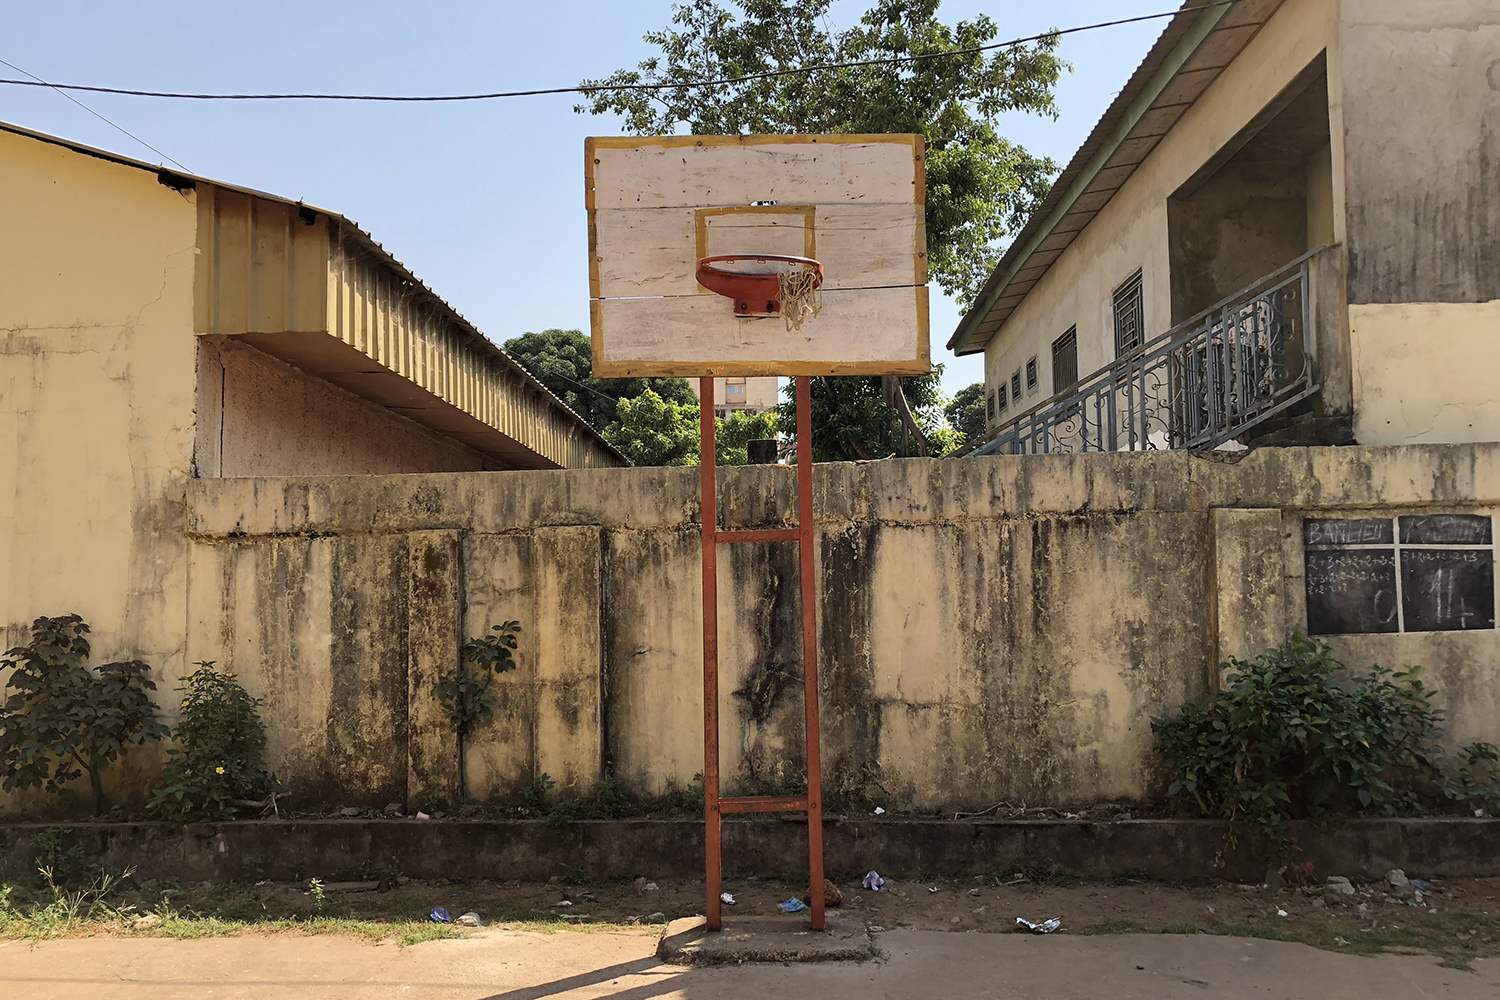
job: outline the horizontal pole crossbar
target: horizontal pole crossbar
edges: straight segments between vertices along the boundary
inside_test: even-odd
[[[754,796],[744,797],[721,798],[718,802],[720,813],[784,812],[805,811],[808,807],[808,798],[804,796]]]
[[[732,531],[715,531],[714,540],[719,543],[771,542],[786,541],[797,541],[802,533],[800,528],[789,529],[763,529]]]

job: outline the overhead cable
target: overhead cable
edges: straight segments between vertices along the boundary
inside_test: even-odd
[[[607,91],[628,91],[647,92],[727,85],[803,75],[832,70],[917,63],[963,56],[1053,39],[1067,35],[1171,17],[1235,4],[1241,0],[1212,0],[1201,4],[1161,13],[1149,14],[1057,30],[1005,41],[938,52],[813,65],[734,76],[670,82],[607,84],[448,95],[389,95],[321,93],[252,93],[230,94],[157,91],[0,78],[0,84],[52,88],[58,90],[168,99],[246,101],[311,100],[422,103],[461,102],[553,95],[577,94],[587,96]]]

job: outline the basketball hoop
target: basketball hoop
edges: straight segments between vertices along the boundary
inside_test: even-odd
[[[820,289],[824,278],[823,264],[812,258],[782,255],[732,255],[707,256],[699,260],[696,272],[698,284],[732,300],[734,315],[741,317],[783,316],[788,331],[800,330],[805,320],[816,317],[821,309]]]

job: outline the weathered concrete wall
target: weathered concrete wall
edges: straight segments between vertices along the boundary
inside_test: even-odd
[[[1349,295],[1355,368],[1356,436],[1363,443],[1500,440],[1500,394],[1495,387],[1495,362],[1500,354],[1500,126],[1500,6],[1466,0],[1342,0],[1349,249]]]
[[[200,477],[242,477],[272,475],[352,475],[427,472],[493,471],[507,466],[468,447],[231,338],[209,335],[199,337],[198,380],[198,433],[195,444],[195,470]]]
[[[149,174],[6,133],[0,135],[0,377],[0,642],[20,642],[34,617],[78,612],[90,623],[98,662],[137,657],[159,667],[158,681],[185,673],[186,538],[182,531],[183,493],[191,471],[194,413],[193,269],[196,219],[193,193],[165,187]]]
[[[1500,446],[1257,450],[1236,463],[1178,453],[897,461],[817,466],[819,621],[825,787],[834,798],[901,809],[955,808],[1001,800],[1059,803],[1139,799],[1159,792],[1148,719],[1213,690],[1222,658],[1252,655],[1304,624],[1301,527],[1303,517],[1500,509]],[[695,470],[633,470],[194,481],[189,488],[189,653],[230,665],[266,704],[274,767],[305,803],[385,805],[433,788],[450,797],[459,784],[457,746],[429,689],[457,661],[461,642],[508,618],[523,622],[518,669],[498,680],[496,717],[468,740],[463,786],[471,797],[498,799],[545,771],[565,795],[585,793],[606,767],[643,795],[685,785],[702,769],[699,549]],[[722,758],[727,785],[755,790],[801,777],[800,607],[792,545],[728,546],[720,558]],[[1454,740],[1500,739],[1500,634],[1485,632],[1338,637],[1333,645],[1353,665],[1422,663],[1441,692]],[[783,525],[794,515],[792,470],[756,466],[719,473],[725,526]]]

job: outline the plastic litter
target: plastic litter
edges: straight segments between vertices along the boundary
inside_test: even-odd
[[[738,905],[732,893],[726,892],[722,892],[720,896],[720,900],[727,905]]]
[[[1418,879],[1410,879],[1409,883],[1412,888],[1419,892],[1426,892],[1430,887],[1429,881]]]
[[[448,911],[442,907],[434,907],[429,915],[432,922],[451,923],[451,917]]]
[[[778,904],[778,909],[786,913],[795,913],[808,908],[801,900],[794,897],[782,903]]]
[[[1477,818],[1487,818],[1487,812],[1482,808],[1475,810],[1474,815]]]
[[[1288,912],[1282,909],[1278,908],[1276,912],[1279,917],[1288,917]]]
[[[864,878],[862,884],[865,889],[873,891],[879,891],[880,887],[885,884],[885,880],[875,871],[871,869]]]
[[[884,807],[879,807],[877,806],[874,810],[874,815],[882,815],[887,811],[882,808]]]
[[[419,820],[429,820],[431,817],[427,813],[419,811],[415,814],[415,818]]]
[[[1060,929],[1062,924],[1061,918],[1053,918],[1037,923],[1032,922],[1017,916],[1016,923],[1037,934],[1050,934]]]
[[[484,923],[477,912],[471,911],[463,914],[454,921],[457,925],[471,927],[484,927]]]

